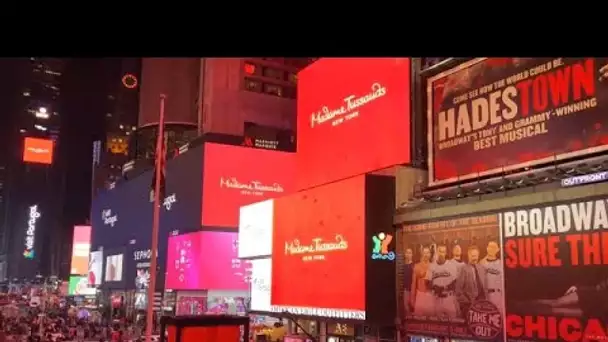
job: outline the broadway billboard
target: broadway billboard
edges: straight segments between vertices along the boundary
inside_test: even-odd
[[[608,108],[608,59],[602,58],[477,58],[427,80],[428,145],[429,149],[429,180],[431,185],[440,185],[498,173],[602,151],[608,149],[608,128],[604,116]]]
[[[608,200],[596,197],[561,203],[548,203],[526,208],[508,209],[495,214],[405,225],[398,235],[398,291],[405,332],[411,334],[468,339],[479,341],[535,342],[608,341],[608,232]]]
[[[399,302],[406,333],[413,335],[442,336],[458,339],[496,342],[503,341],[504,299],[503,263],[500,252],[499,224],[497,215],[485,215],[452,219],[404,226],[398,233],[398,270],[397,285]]]
[[[552,204],[503,212],[499,215],[503,232],[506,290],[506,333],[510,341],[608,341],[608,219],[606,198],[595,198],[560,204]]]

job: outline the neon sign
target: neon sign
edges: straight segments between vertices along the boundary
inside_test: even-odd
[[[170,211],[172,207],[172,205],[176,203],[177,202],[177,198],[175,193],[172,194],[164,198],[163,202],[163,206],[165,207],[167,211]]]
[[[38,205],[34,205],[29,207],[29,214],[27,223],[27,227],[25,241],[25,249],[23,254],[26,259],[32,259],[35,257],[35,253],[34,248],[35,240],[36,224],[38,220],[41,216],[41,214],[38,210]]]
[[[104,225],[110,225],[112,228],[117,222],[117,215],[113,213],[111,209],[103,209],[101,215]]]
[[[124,87],[128,89],[133,89],[137,87],[138,86],[138,82],[137,77],[132,74],[125,74],[122,78],[122,80],[121,80]]]
[[[393,251],[389,251],[389,246],[392,241],[393,237],[391,234],[380,233],[372,237],[373,244],[372,259],[388,260],[392,261],[395,260],[395,254]]]

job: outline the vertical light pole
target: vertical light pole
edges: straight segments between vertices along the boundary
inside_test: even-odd
[[[145,341],[150,342],[153,328],[153,307],[152,302],[155,294],[157,273],[158,236],[159,226],[160,204],[160,194],[162,171],[164,164],[163,158],[164,126],[164,115],[166,94],[160,94],[160,105],[159,124],[156,148],[156,164],[155,173],[154,196],[153,218],[152,237],[150,273],[150,281],[148,289],[147,300],[146,330]]]

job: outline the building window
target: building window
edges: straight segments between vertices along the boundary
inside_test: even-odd
[[[263,70],[263,76],[266,77],[275,79],[280,80],[284,80],[285,78],[285,73],[284,71],[269,67],[264,67]]]
[[[264,86],[264,93],[265,93],[281,97],[283,97],[283,87],[277,85],[265,83]]]
[[[254,80],[247,78],[245,78],[245,85],[244,83],[245,90],[256,92],[262,92],[263,86],[262,88],[262,84],[260,81]]]
[[[293,84],[296,85],[297,83],[297,74],[293,73],[288,73],[288,81]]]

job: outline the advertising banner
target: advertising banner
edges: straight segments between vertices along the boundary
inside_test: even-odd
[[[271,312],[271,285],[272,263],[271,258],[266,259],[259,259],[251,260],[252,272],[251,281],[250,304],[250,310],[254,311],[267,312]]]
[[[24,258],[28,260],[32,260],[36,258],[36,246],[40,244],[40,234],[37,232],[39,228],[42,215],[38,204],[33,204],[35,205],[30,205],[27,209],[26,224],[24,224],[25,229],[24,233],[23,252],[22,254]]]
[[[202,189],[203,157],[203,146],[197,146],[167,161],[166,170],[165,198],[161,202],[161,235],[175,230],[182,232],[188,232],[200,229],[201,223]],[[165,238],[160,240],[166,243],[167,239]]]
[[[123,262],[124,258],[123,254],[115,254],[113,255],[109,255],[106,257],[105,270],[105,282],[123,282]]]
[[[333,318],[365,320],[365,256],[366,252],[365,235],[365,176],[360,176],[314,188],[275,199],[273,242],[271,298],[271,310],[277,312],[289,311],[294,314],[318,316]]]
[[[112,243],[112,236],[119,243],[124,244],[123,237],[124,233],[124,229],[120,229],[120,225],[124,220],[121,221],[122,213],[128,211],[127,207],[123,202],[125,198],[123,194],[118,189],[114,189],[103,191],[99,191],[92,201],[91,208],[91,223],[92,227],[91,236],[91,249],[96,250],[100,247],[106,247]]]
[[[29,137],[24,138],[24,145],[23,156],[22,161],[26,163],[34,163],[50,165],[53,161],[54,141],[50,139],[45,139]]]
[[[210,143],[206,143],[204,149],[203,195],[202,212],[202,225],[209,227],[224,227],[237,229],[239,222],[239,210],[242,206],[287,194],[292,191],[294,177],[295,157],[294,153],[276,151]]]
[[[90,238],[91,238],[91,226],[74,226],[73,239],[72,252],[71,265],[71,269],[70,273],[76,275],[86,275],[89,268]]]
[[[68,295],[74,296],[74,295],[78,296],[79,295],[85,295],[89,296],[96,295],[96,289],[93,287],[89,287],[88,280],[86,276],[70,276],[69,280],[68,289]]]
[[[92,229],[91,242],[93,251],[102,246],[105,250],[123,248],[133,240],[140,241],[146,240],[150,243],[152,224],[153,206],[149,198],[152,170],[125,181],[117,183],[114,188],[99,192],[92,201],[91,217]]]
[[[102,281],[103,265],[103,251],[95,251],[90,253],[89,257],[88,274],[88,284],[91,286],[96,286],[101,285]]]
[[[429,179],[432,186],[484,176],[606,150],[608,143],[608,127],[605,123],[605,113],[608,108],[608,59],[602,58],[478,58],[429,79],[427,85],[428,140],[429,156]]]
[[[398,233],[399,245],[401,249],[398,253],[398,274],[397,289],[405,330],[409,335],[448,336],[455,339],[483,341],[504,341],[504,273],[500,245],[500,233],[498,215],[485,215],[459,218],[404,226]]]
[[[150,244],[146,244],[134,243],[136,244],[130,245],[125,256],[124,272],[126,289],[131,289],[143,291],[148,289],[150,280],[151,254]],[[160,287],[162,288],[162,283]]]
[[[396,165],[410,162],[410,58],[322,58],[298,73],[297,130],[297,189],[301,190]]]
[[[500,221],[504,239],[506,290],[506,330],[508,341],[604,341],[608,339],[608,268],[608,219],[606,198],[594,198],[567,203],[553,204],[507,211],[500,213]]]
[[[248,258],[266,256],[272,255],[272,238],[274,214],[274,200],[271,199],[241,207],[239,218],[239,248],[238,253],[239,258]]]
[[[167,260],[167,272],[165,289],[188,290],[218,289],[225,290],[248,290],[251,274],[250,261],[240,260],[237,256],[238,243],[236,232],[211,232],[204,231],[169,237]]]

